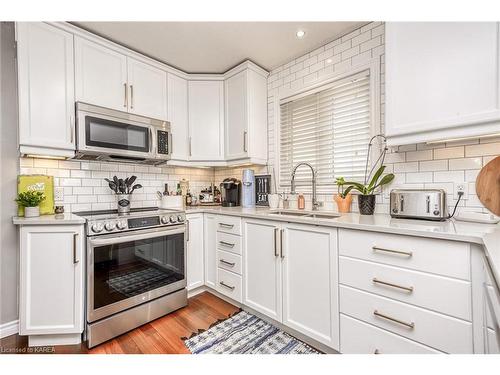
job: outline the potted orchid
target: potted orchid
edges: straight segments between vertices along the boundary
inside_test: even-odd
[[[346,213],[350,212],[351,208],[352,200],[352,194],[349,193],[353,188],[353,186],[349,186],[344,191],[344,185],[346,182],[343,177],[337,177],[336,180],[336,184],[338,188],[338,192],[334,197],[334,201],[336,202],[338,209],[339,213]]]

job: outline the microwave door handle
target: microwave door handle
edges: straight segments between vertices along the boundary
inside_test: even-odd
[[[153,152],[152,151],[153,139],[153,133],[151,129],[151,127],[149,127],[149,153]]]
[[[134,241],[138,241],[158,237],[184,233],[186,228],[183,225],[181,228],[174,230],[163,230],[146,233],[142,234],[130,235],[123,235],[123,233],[119,233],[120,237],[116,236],[109,237],[103,238],[93,238],[89,240],[90,245],[94,247],[99,246],[103,246]]]

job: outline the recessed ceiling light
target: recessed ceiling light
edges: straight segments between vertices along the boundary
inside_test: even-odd
[[[296,33],[296,37],[300,39],[304,38],[305,34],[306,34],[305,31],[301,30],[298,30]]]

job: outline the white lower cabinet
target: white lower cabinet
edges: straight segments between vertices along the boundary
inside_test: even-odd
[[[187,287],[188,291],[204,285],[204,227],[203,214],[199,213],[197,214],[190,214],[186,216],[188,234],[187,235],[187,268],[186,272],[187,276]]]
[[[340,351],[344,354],[425,354],[442,353],[436,350],[374,326],[360,321],[342,314],[340,314]]]
[[[337,231],[333,228],[294,224],[279,224],[274,222],[248,220],[244,222],[244,304],[270,317],[299,332],[335,349],[339,347],[337,279]]]
[[[80,335],[83,331],[84,319],[84,283],[83,270],[85,258],[84,253],[84,234],[82,225],[32,225],[20,227],[20,321],[19,334],[24,335],[30,335],[30,345],[32,340],[49,345],[50,339],[43,341],[45,337],[51,337],[56,340],[52,343],[68,344],[80,342]]]
[[[212,214],[205,214],[204,219],[204,265],[205,285],[215,289],[217,277],[216,248],[216,216]]]

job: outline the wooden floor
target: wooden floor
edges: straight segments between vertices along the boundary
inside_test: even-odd
[[[218,320],[225,319],[240,309],[207,292],[204,292],[189,299],[188,306],[140,327],[107,342],[88,350],[84,344],[63,346],[59,346],[49,349],[58,354],[137,354],[141,353],[150,354],[190,354],[183,342],[182,337],[189,337],[200,329],[206,329]],[[2,353],[28,352],[28,336],[20,336],[16,334],[0,340],[0,348]]]

